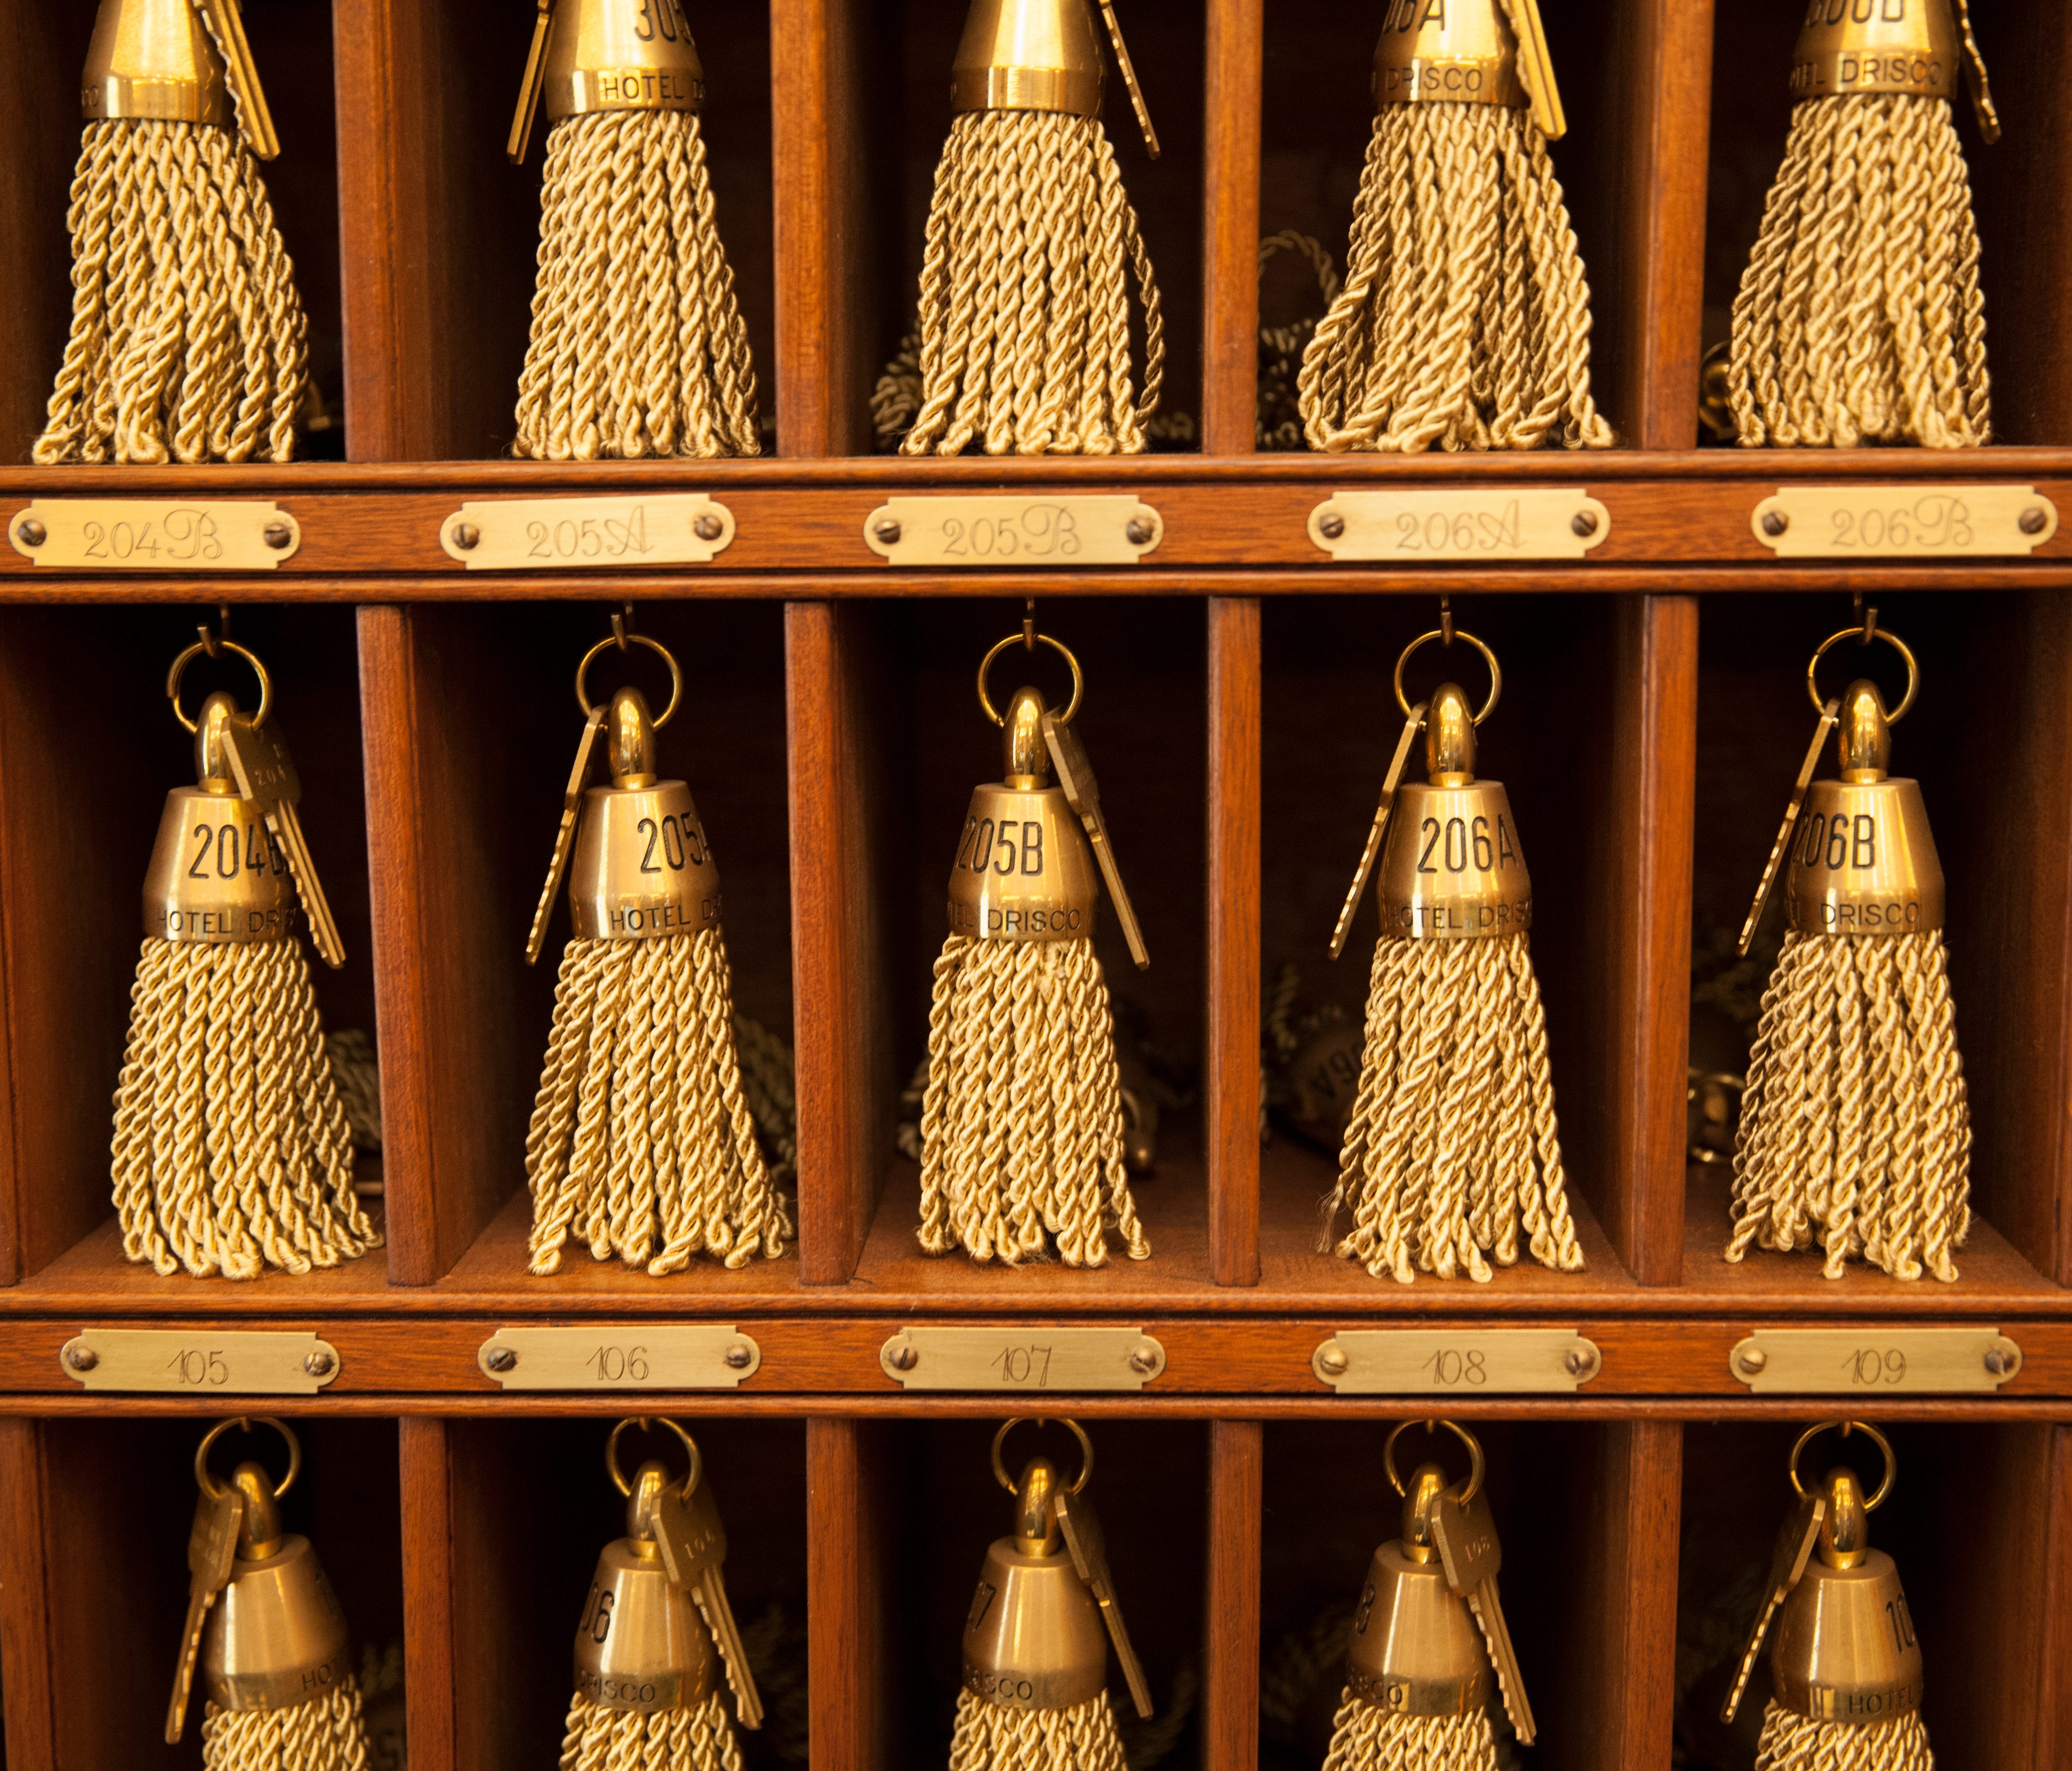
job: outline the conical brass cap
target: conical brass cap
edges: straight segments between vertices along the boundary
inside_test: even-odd
[[[1959,84],[1960,45],[1949,0],[1811,0],[1794,54],[1790,88],[1795,100],[1858,93],[1893,92],[1946,98],[1952,97]]]
[[[602,111],[701,111],[705,97],[702,64],[678,0],[557,0],[550,26],[543,92],[550,120]]]
[[[1494,0],[1391,0],[1375,58],[1374,92],[1377,107],[1391,104],[1454,102],[1524,107],[1528,100],[1518,74],[1516,43]]]
[[[952,97],[955,111],[1027,110],[1093,117],[1100,112],[1105,68],[1088,0],[974,0],[953,64]]]
[[[235,122],[223,64],[199,14],[189,0],[101,0],[82,79],[82,110],[88,121],[135,119],[176,121],[228,127]]]

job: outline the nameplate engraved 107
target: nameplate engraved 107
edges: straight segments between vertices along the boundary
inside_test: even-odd
[[[1783,487],[1755,506],[1749,520],[1754,536],[1780,558],[1865,558],[2025,556],[2055,536],[2058,515],[2052,501],[2028,486],[1982,483],[1937,486],[1901,484]]]
[[[1737,1342],[1728,1357],[1731,1374],[1754,1394],[1824,1395],[1867,1398],[1906,1394],[1992,1394],[2021,1370],[2023,1356],[2018,1345],[1992,1327],[1925,1329],[1893,1325],[1860,1328],[1761,1329]]]
[[[312,1333],[200,1329],[156,1330],[92,1328],[68,1341],[59,1354],[61,1372],[89,1391],[177,1394],[193,1397],[314,1395],[338,1376],[342,1363],[335,1348]]]
[[[1031,569],[1135,565],[1162,540],[1162,518],[1155,508],[1126,495],[1011,496],[926,495],[893,498],[872,512],[864,524],[864,539],[871,550],[894,566]]]
[[[298,552],[302,535],[296,519],[269,500],[117,499],[64,498],[37,499],[14,516],[7,531],[14,550],[41,567],[75,571],[125,571],[174,573],[273,570]]]
[[[483,1374],[509,1391],[674,1391],[734,1388],[760,1370],[762,1351],[754,1338],[730,1325],[653,1324],[501,1328],[478,1349],[478,1365]]]
[[[910,1391],[963,1391],[1034,1395],[1138,1391],[1164,1371],[1167,1358],[1161,1343],[1138,1329],[1128,1327],[1035,1327],[1006,1324],[987,1326],[908,1327],[893,1335],[880,1349],[881,1366],[886,1374]]]
[[[492,500],[466,503],[444,521],[439,536],[446,553],[471,570],[538,571],[607,567],[641,568],[709,563],[734,540],[737,524],[730,511],[701,493],[634,497],[595,496]]]
[[[1494,487],[1470,491],[1340,491],[1312,511],[1307,528],[1312,543],[1338,561],[1401,565],[1478,563],[1506,560],[1582,559],[1610,534],[1611,515],[1606,506],[1580,489]]]
[[[1601,1371],[1601,1354],[1594,1343],[1570,1329],[1466,1329],[1457,1330],[1342,1330],[1316,1348],[1311,1365],[1315,1375],[1340,1395],[1448,1395],[1459,1398],[1535,1393],[1574,1393]]]

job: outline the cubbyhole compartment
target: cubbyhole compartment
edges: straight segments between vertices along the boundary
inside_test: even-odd
[[[1918,702],[1892,734],[1892,775],[1918,779],[1947,883],[1949,975],[1972,1128],[1971,1239],[1955,1253],[1958,1284],[1898,1282],[1857,1261],[1839,1282],[1825,1280],[1818,1250],[1782,1255],[1753,1248],[1738,1267],[1722,1260],[1730,1227],[1729,1162],[1692,1165],[1683,1277],[1687,1285],[1803,1308],[1991,1310],[2015,1301],[2056,1298],[2066,1272],[2058,1206],[2066,1183],[2056,1128],[2066,1052],[2066,778],[2072,726],[2063,688],[2072,636],[2060,599],[2047,594],[1954,592],[1877,598],[1877,624],[1911,647],[1922,672]],[[1858,623],[1842,598],[1714,598],[1705,603],[1700,684],[1691,1066],[1695,1075],[1743,1075],[1761,1000],[1784,931],[1781,881],[1747,960],[1737,961],[1734,947],[1818,716],[1806,689],[1806,662],[1827,637]],[[1869,676],[1893,708],[1906,690],[1906,666],[1891,647],[1842,641],[1821,664],[1821,693],[1837,696],[1855,676]],[[1838,767],[1833,741],[1824,746],[1815,778],[1833,779]]]
[[[1983,142],[1968,92],[1953,78],[1951,105],[1971,185],[1980,234],[1988,360],[1992,378],[1994,442],[2004,444],[2062,445],[2072,441],[2072,362],[2061,343],[2062,291],[2066,283],[2061,220],[2072,206],[2072,149],[2061,121],[2064,80],[2072,60],[2072,18],[2049,0],[2021,0],[1976,12],[1973,22],[2004,133],[1996,146]],[[1729,338],[1731,308],[1758,234],[1767,195],[1783,162],[1794,103],[1788,88],[1794,47],[1807,10],[1799,0],[1759,0],[1759,4],[1716,8],[1704,278],[1704,340],[1708,347]]]
[[[366,680],[383,1035],[401,1125],[391,1153],[398,1281],[545,1305],[590,1297],[682,1308],[689,1293],[732,1300],[796,1285],[796,1260],[758,1261],[734,1275],[705,1258],[666,1285],[619,1261],[598,1263],[572,1243],[553,1279],[528,1278],[524,1142],[547,1044],[558,967],[570,932],[565,886],[553,909],[538,964],[525,965],[526,939],[545,878],[584,717],[571,692],[578,666],[590,647],[610,639],[608,605],[389,606],[361,612],[360,642]],[[657,739],[662,776],[689,783],[720,866],[736,1013],[763,1029],[771,1055],[758,1058],[781,1099],[791,1033],[784,662],[781,611],[774,602],[643,603],[631,618],[631,630],[669,648],[684,672],[682,706]],[[639,687],[660,717],[671,694],[667,665],[637,641],[625,655],[609,648],[590,667],[588,692],[600,705],[623,683]],[[600,756],[590,783],[608,785],[609,767]]]
[[[0,27],[21,79],[0,132],[0,158],[10,168],[6,191],[0,198],[0,306],[10,316],[13,344],[0,375],[0,460],[24,462],[40,429],[69,330],[72,294],[68,207],[83,134],[79,84],[98,7],[60,0],[20,0]],[[323,410],[312,405],[298,454],[319,459],[342,458],[344,413],[339,195],[340,160],[335,92],[332,6],[326,0],[253,0],[242,11],[253,55],[282,145],[279,158],[258,165],[307,318],[310,375]]]
[[[199,1286],[184,1274],[165,1280],[125,1261],[110,1198],[111,1104],[122,1059],[142,928],[141,894],[167,791],[195,784],[194,744],[164,698],[168,665],[195,640],[198,620],[218,631],[220,616],[211,607],[23,607],[0,611],[0,799],[7,807],[7,840],[0,848],[0,991],[13,1090],[6,1117],[6,1183],[0,1195],[0,1278],[31,1281],[53,1301],[111,1296],[148,1308],[273,1309],[296,1298],[337,1300],[383,1290],[388,1271],[380,1251],[300,1279],[272,1270],[253,1284]],[[351,611],[337,606],[233,606],[230,638],[254,652],[273,676],[275,717],[302,783],[299,819],[347,958],[334,972],[304,943],[326,1035],[359,1032],[372,1052],[376,1027],[357,671]],[[240,659],[194,660],[180,691],[190,717],[210,692],[225,688],[254,711],[259,688]],[[357,1166],[364,1190],[379,1187],[379,1156],[364,1150]]]

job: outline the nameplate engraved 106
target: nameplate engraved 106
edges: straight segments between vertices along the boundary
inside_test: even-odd
[[[466,503],[442,524],[439,540],[446,554],[472,570],[541,571],[602,567],[641,568],[709,563],[734,540],[737,525],[730,511],[701,493],[629,498],[606,496],[493,500]]]
[[[1164,1371],[1167,1358],[1161,1343],[1138,1329],[1126,1327],[1035,1327],[1007,1324],[986,1326],[909,1327],[890,1337],[880,1349],[883,1372],[909,1391],[964,1391],[1034,1395],[1140,1390]]]
[[[171,574],[273,570],[298,552],[302,535],[296,519],[269,500],[116,499],[62,498],[36,499],[14,516],[7,532],[15,551],[41,567],[72,571],[124,571]]]
[[[1310,540],[1336,561],[1415,565],[1534,559],[1582,559],[1608,537],[1612,524],[1609,508],[1580,489],[1523,487],[1515,490],[1340,491],[1312,511],[1307,527]]]
[[[929,495],[893,498],[872,512],[864,524],[864,539],[872,551],[894,566],[1030,569],[1135,565],[1162,540],[1162,520],[1156,509],[1130,495],[975,496]]]
[[[1458,1330],[1343,1330],[1319,1346],[1312,1357],[1312,1371],[1338,1394],[1475,1396],[1539,1393],[1574,1393],[1599,1374],[1603,1362],[1597,1345],[1572,1329],[1466,1329]]]
[[[478,1349],[478,1365],[483,1374],[508,1391],[676,1391],[734,1388],[759,1370],[763,1354],[754,1338],[729,1325],[653,1324],[593,1324],[582,1326],[500,1328]]]
[[[1753,534],[1779,558],[1864,558],[2026,556],[2056,534],[2058,515],[2052,501],[2027,486],[1977,483],[1967,485],[1802,486],[1782,488],[1756,505],[1749,518]]]
[[[312,1333],[199,1329],[157,1330],[89,1328],[66,1343],[59,1354],[61,1372],[89,1391],[175,1394],[195,1397],[314,1395],[337,1378],[342,1365],[336,1349]]]
[[[1752,1393],[1873,1398],[1881,1395],[1916,1394],[1992,1394],[2021,1370],[2023,1357],[2019,1346],[1992,1327],[1924,1329],[1893,1325],[1860,1328],[1761,1329],[1737,1342],[1729,1356],[1729,1372]]]

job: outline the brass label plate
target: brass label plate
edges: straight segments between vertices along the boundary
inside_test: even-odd
[[[908,1391],[956,1391],[1030,1395],[1137,1391],[1165,1370],[1166,1353],[1159,1341],[1135,1327],[1032,1327],[1016,1323],[982,1326],[908,1327],[893,1335],[880,1349],[883,1372]]]
[[[2054,503],[2029,486],[1971,483],[1964,485],[1803,486],[1784,488],[1759,503],[1750,514],[1751,532],[1778,557],[1823,559],[2026,556],[2056,534],[2058,519]]]
[[[677,1391],[734,1388],[760,1370],[762,1351],[754,1338],[728,1325],[601,1324],[578,1326],[500,1328],[477,1351],[481,1373],[508,1391]]]
[[[1849,1329],[1760,1329],[1735,1345],[1729,1357],[1729,1372],[1753,1394],[1871,1397],[1914,1394],[1992,1394],[2020,1371],[2023,1358],[2018,1345],[1992,1328],[1914,1328],[1894,1325]]]
[[[1582,560],[1610,535],[1611,517],[1608,507],[1579,488],[1492,487],[1472,491],[1340,491],[1312,511],[1307,527],[1310,541],[1337,561],[1404,565],[1483,563],[1503,560]]]
[[[314,1395],[337,1378],[343,1363],[335,1348],[312,1333],[191,1329],[168,1330],[92,1328],[68,1342],[59,1355],[62,1374],[90,1391],[176,1394],[191,1397]]]
[[[298,552],[302,534],[297,520],[269,500],[92,499],[66,498],[33,501],[10,522],[8,534],[15,551],[39,566],[64,570],[196,573],[273,570]]]
[[[1450,1395],[1461,1397],[1523,1394],[1574,1394],[1602,1370],[1601,1354],[1595,1344],[1571,1329],[1462,1329],[1456,1330],[1342,1330],[1318,1347],[1311,1362],[1314,1375],[1341,1395]]]
[[[613,567],[640,568],[709,564],[732,544],[737,529],[732,512],[701,493],[636,497],[594,496],[467,502],[442,524],[439,541],[448,556],[473,570],[557,571]]]
[[[891,499],[871,513],[863,528],[865,543],[879,557],[896,566],[1030,569],[1135,565],[1161,544],[1163,520],[1156,508],[1127,495],[997,496],[931,495]]]

